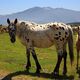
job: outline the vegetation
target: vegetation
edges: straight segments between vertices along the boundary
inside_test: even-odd
[[[72,26],[72,27],[77,26],[77,27],[80,26],[80,22],[74,22],[72,23],[66,23],[68,24]]]
[[[24,46],[22,45],[18,39],[17,39],[16,43],[12,44],[9,39],[8,33],[2,33],[4,34],[0,34],[0,79],[3,78],[4,78],[4,80],[29,80],[29,79],[32,80],[50,80],[55,78],[53,77],[52,79],[51,73],[54,69],[57,61],[57,55],[55,47],[53,46],[49,48],[40,49],[36,48],[36,52],[40,63],[42,67],[42,70],[40,75],[35,74],[36,69],[34,60],[33,59],[31,55],[31,66],[30,73],[25,72],[26,70],[25,71],[26,59],[26,55],[25,51],[26,51]],[[68,71],[67,76],[61,76],[57,78],[73,79],[78,80],[80,75],[80,73],[78,70],[79,73],[76,73],[76,49],[75,45],[76,39],[76,35],[74,35],[74,52],[75,58],[73,66],[71,68],[69,55],[68,53],[67,64]],[[63,66],[63,62],[62,61],[60,68],[60,75],[62,75]]]

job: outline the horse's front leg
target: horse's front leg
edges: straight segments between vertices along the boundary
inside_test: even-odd
[[[26,52],[27,58],[27,63],[26,68],[28,72],[30,67],[31,67],[30,58],[30,49],[28,48],[26,48]]]
[[[59,74],[59,70],[60,64],[62,60],[62,58],[63,54],[62,56],[63,53],[59,53],[58,56],[58,58],[56,66],[54,70],[54,72],[52,72],[52,74],[58,76]]]
[[[63,54],[64,62],[63,72],[64,76],[67,72],[66,62],[67,56],[67,52],[65,50]]]
[[[37,70],[36,68],[36,73],[40,73],[41,67],[38,61],[35,50],[34,49],[33,47],[31,52],[36,64]]]

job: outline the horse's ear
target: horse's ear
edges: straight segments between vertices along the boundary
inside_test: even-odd
[[[10,21],[8,17],[7,22],[9,25],[10,23]]]
[[[18,21],[17,19],[17,17],[14,22],[15,25]]]

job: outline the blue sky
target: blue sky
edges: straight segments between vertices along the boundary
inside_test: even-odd
[[[0,0],[0,15],[9,14],[19,12],[27,9],[30,8],[37,6],[42,7],[46,7],[59,8],[63,8],[70,9],[78,11],[80,11],[80,0]]]

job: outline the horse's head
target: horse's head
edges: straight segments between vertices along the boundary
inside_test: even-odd
[[[16,18],[14,22],[10,22],[10,21],[11,20],[7,19],[8,27],[8,29],[10,37],[11,42],[14,43],[16,40],[16,28],[17,20]]]

